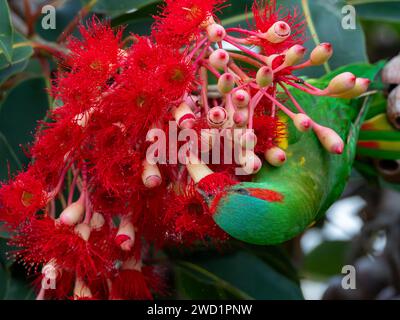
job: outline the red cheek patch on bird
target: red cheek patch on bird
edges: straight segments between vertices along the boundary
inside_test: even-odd
[[[257,188],[249,188],[248,191],[251,196],[270,202],[283,202],[284,198],[282,194],[272,190]]]

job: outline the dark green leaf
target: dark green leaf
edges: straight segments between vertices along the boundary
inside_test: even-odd
[[[356,6],[356,11],[358,18],[369,20],[376,20],[390,22],[400,22],[400,2],[386,2],[378,1],[380,2],[361,4]]]
[[[10,278],[9,281],[8,289],[5,295],[4,300],[32,300],[35,298],[34,293],[30,285],[26,282],[22,280],[14,278]]]
[[[349,241],[325,241],[312,250],[310,253],[305,256],[304,263],[302,270],[302,273],[308,277],[321,278],[321,277],[325,278],[333,276],[341,273],[342,268],[346,263],[346,256],[348,252],[350,245]]]
[[[0,56],[5,56],[6,61],[11,64],[13,52],[13,46],[12,48],[13,42],[14,32],[12,27],[10,14],[8,4],[6,0],[0,0]],[[5,66],[0,63],[0,68]]]
[[[0,264],[0,300],[3,300],[5,296],[6,293],[9,280],[9,276],[7,270],[3,267],[1,263]]]
[[[159,2],[159,0],[122,0],[116,1],[98,0],[93,9],[94,12],[104,13],[110,16],[115,17],[122,14],[132,11],[136,10],[143,7],[156,2]],[[85,0],[86,4],[90,2],[90,0]]]
[[[13,55],[11,63],[6,62],[4,55],[0,55],[0,84],[6,80],[11,76],[20,72],[24,70],[27,65],[29,61],[30,56],[33,54],[33,50],[31,46],[27,40],[22,36],[16,32],[14,39],[15,41],[13,45]]]
[[[48,109],[48,102],[45,83],[42,78],[34,78],[22,82],[16,87],[12,89],[5,100],[0,106],[0,149],[6,153],[0,153],[0,179],[6,179],[8,176],[8,163],[12,171],[19,167],[21,163],[27,164],[28,160],[21,146],[30,143],[33,139],[33,135],[38,121],[43,119]]]
[[[254,299],[302,299],[303,297],[300,289],[298,285],[273,269],[261,259],[246,252],[237,252],[217,257],[203,257],[200,259],[193,258],[190,262],[178,262],[179,271],[177,275],[178,287],[182,296],[186,298],[196,299],[219,298]],[[184,275],[182,279],[182,271]]]

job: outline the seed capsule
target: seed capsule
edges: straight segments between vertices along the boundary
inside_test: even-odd
[[[391,84],[400,84],[400,53],[399,55],[393,58],[387,63],[382,72],[382,79],[384,83]]]
[[[390,121],[393,125],[395,127],[400,130],[400,86],[398,86],[394,89],[393,89],[388,98],[387,114]]]

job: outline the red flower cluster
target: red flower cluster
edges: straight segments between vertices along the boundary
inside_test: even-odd
[[[284,112],[301,132],[312,128],[330,152],[342,153],[344,143],[333,131],[317,124],[306,115],[288,90],[289,86],[313,94],[351,98],[365,91],[368,84],[365,79],[356,79],[352,74],[342,74],[332,80],[327,89],[319,90],[291,75],[293,70],[324,63],[333,54],[330,45],[322,44],[314,49],[309,59],[301,64],[306,49],[300,45],[304,39],[302,18],[297,14],[277,9],[275,2],[255,2],[253,9],[255,25],[253,30],[235,28],[227,29],[216,23],[216,14],[225,0],[166,0],[161,14],[157,17],[150,37],[134,36],[135,42],[128,48],[122,40],[122,30],[113,31],[108,25],[93,19],[88,27],[80,27],[81,39],[71,38],[68,43],[69,54],[63,58],[53,89],[54,99],[60,104],[50,113],[50,121],[40,124],[31,152],[32,162],[26,172],[21,173],[0,188],[0,219],[13,233],[11,244],[16,247],[15,257],[35,273],[42,267],[36,282],[39,291],[38,298],[117,299],[151,299],[152,293],[162,291],[159,271],[148,264],[149,246],[158,249],[178,243],[189,245],[197,241],[224,241],[229,237],[214,224],[213,215],[227,187],[250,178],[235,175],[235,165],[250,167],[250,175],[261,169],[262,157],[273,166],[283,165],[286,159],[285,152],[277,146],[285,134],[285,126],[279,117]],[[232,142],[243,151],[236,164],[224,162],[206,166],[189,146],[186,155],[190,162],[181,164],[152,162],[146,151],[155,140],[149,133],[149,129],[161,129],[169,133],[169,121],[176,123],[181,133],[191,128],[199,134],[197,141],[212,140],[212,133],[203,133],[202,129],[215,129],[226,132],[239,132],[239,137]],[[298,114],[286,108],[278,97],[278,87],[296,107]],[[185,142],[181,141],[174,145],[169,142],[164,152],[153,155],[162,157]],[[223,50],[225,42],[235,46],[240,52]],[[55,289],[42,286],[48,280],[55,280]],[[251,70],[241,68],[242,61],[255,68]],[[259,54],[248,46],[257,45],[262,49]],[[217,86],[208,85],[212,77],[216,78]]]

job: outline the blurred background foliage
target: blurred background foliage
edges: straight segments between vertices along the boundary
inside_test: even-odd
[[[330,209],[325,220],[295,239],[280,246],[253,246],[233,241],[226,247],[217,249],[200,247],[192,250],[180,249],[163,253],[159,259],[166,259],[169,272],[170,298],[209,299],[317,299],[323,296],[328,299],[351,298],[392,298],[399,295],[400,255],[399,195],[376,181],[369,183],[355,171],[342,199]],[[46,112],[52,108],[53,102],[47,92],[53,74],[56,70],[56,60],[44,47],[62,50],[63,30],[77,27],[75,21],[87,19],[93,14],[111,21],[112,26],[125,26],[125,37],[132,33],[149,34],[153,14],[157,12],[161,1],[153,0],[63,0],[48,1],[34,0],[0,0],[0,180],[5,181],[14,173],[27,165],[28,161],[23,146],[31,142],[38,121],[45,119]],[[296,6],[307,14],[307,21],[317,34],[308,34],[307,48],[313,48],[315,41],[332,42],[334,49],[334,56],[326,68],[318,67],[310,68],[307,77],[318,77],[340,66],[362,62],[374,62],[395,56],[400,50],[400,1],[358,0],[278,0],[279,4],[292,8]],[[0,299],[33,299],[34,295],[29,285],[31,278],[24,276],[24,270],[6,257],[6,244],[8,236],[0,227]],[[220,18],[225,26],[239,25],[245,28],[252,19],[249,9],[254,0],[234,0],[229,7],[225,8]],[[358,290],[344,291],[340,289],[341,271],[344,264],[355,264],[357,271]],[[356,29],[344,30],[341,26],[343,16],[342,9],[347,4],[354,5],[357,16]],[[47,30],[42,29],[42,7],[49,4],[56,8],[56,28]]]

